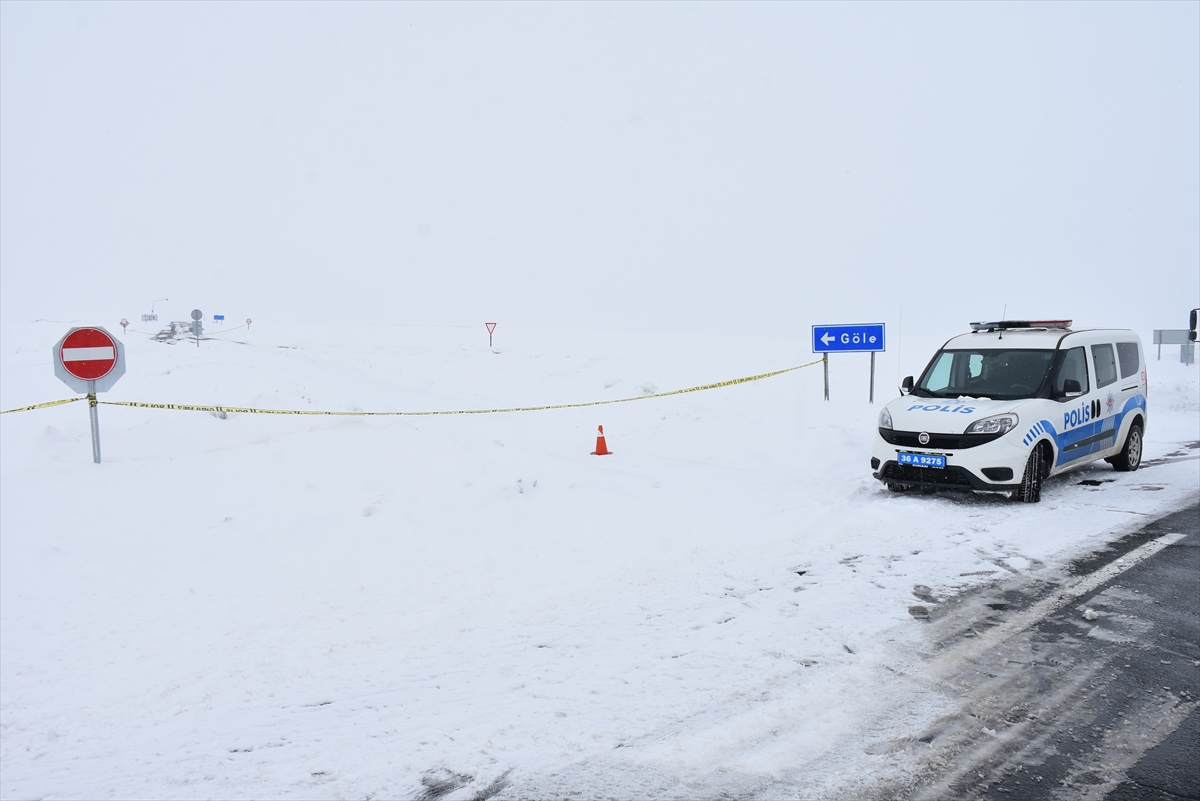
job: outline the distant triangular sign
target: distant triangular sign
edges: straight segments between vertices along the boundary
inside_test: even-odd
[[[497,324],[496,322],[488,322],[484,324],[486,325],[489,335],[493,334]]]

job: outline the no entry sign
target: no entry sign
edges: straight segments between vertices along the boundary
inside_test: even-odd
[[[83,393],[108,391],[125,372],[123,345],[103,328],[97,327],[73,328],[53,347],[55,374],[76,392]]]
[[[104,377],[115,367],[117,360],[116,342],[106,332],[93,328],[81,328],[73,331],[66,336],[59,347],[59,356],[69,374],[79,379],[94,380]]]
[[[94,463],[100,464],[101,460],[97,409],[95,393],[106,391],[125,373],[124,351],[122,343],[100,327],[72,328],[53,348],[55,375],[74,390],[88,395]]]

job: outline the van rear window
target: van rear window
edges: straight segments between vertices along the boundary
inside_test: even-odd
[[[1139,371],[1140,365],[1138,346],[1136,343],[1116,343],[1120,369],[1121,378],[1127,378]]]

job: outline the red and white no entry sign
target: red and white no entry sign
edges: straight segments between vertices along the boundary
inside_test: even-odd
[[[117,344],[106,332],[95,328],[81,328],[72,332],[62,340],[58,353],[59,359],[63,367],[71,376],[83,380],[97,380],[109,374],[117,363]]]
[[[77,392],[88,393],[94,462],[101,463],[97,408],[95,394],[108,391],[125,372],[124,346],[103,328],[97,327],[72,328],[53,348],[55,376]]]

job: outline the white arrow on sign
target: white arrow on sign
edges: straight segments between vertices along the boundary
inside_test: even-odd
[[[820,340],[824,345],[828,346],[830,342],[835,341],[835,337],[831,336],[827,331],[820,339]]]

